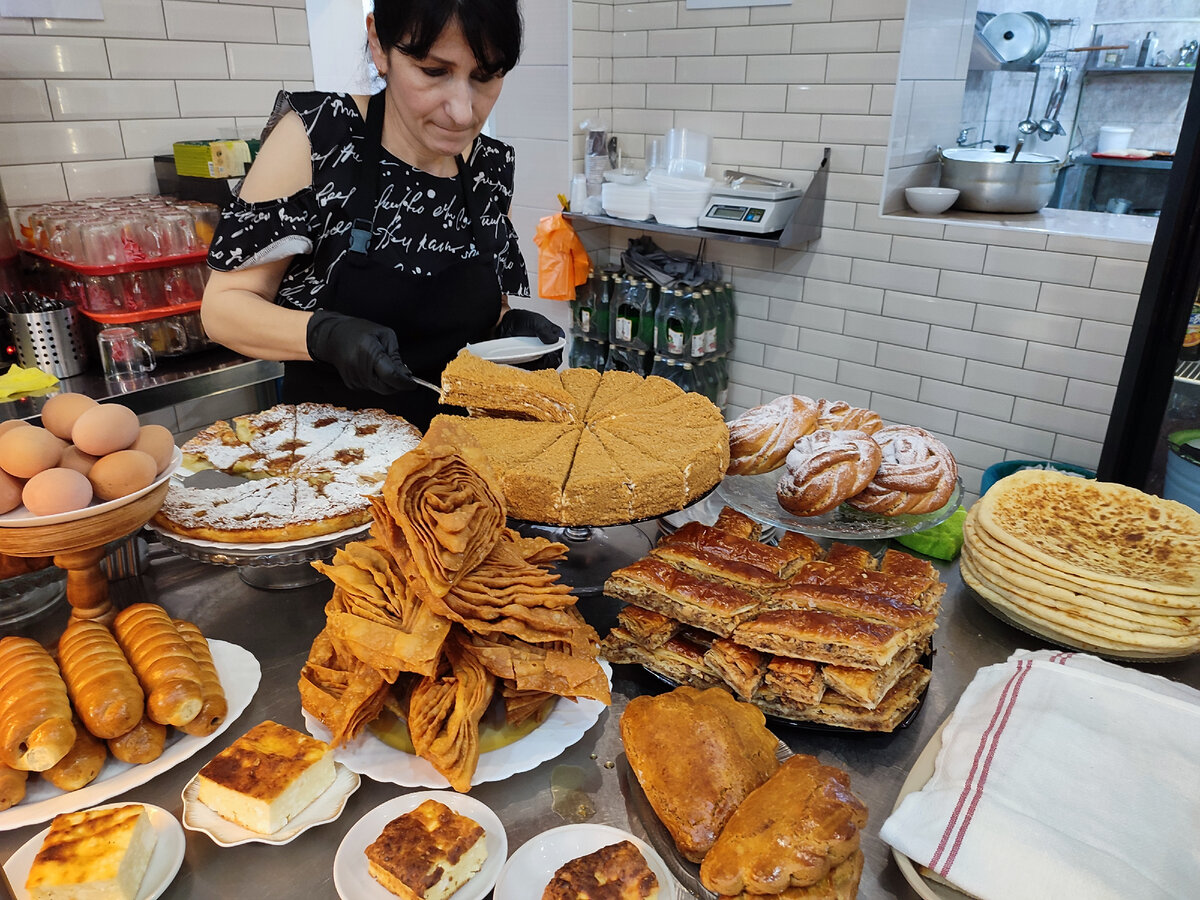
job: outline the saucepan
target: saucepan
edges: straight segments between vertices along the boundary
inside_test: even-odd
[[[942,166],[941,186],[957,189],[960,193],[955,205],[959,209],[986,212],[1011,213],[1032,213],[1044,208],[1052,197],[1058,173],[1064,162],[1052,156],[1021,151],[1015,155],[1007,151],[1000,152],[984,149],[960,148],[944,149],[938,148]]]

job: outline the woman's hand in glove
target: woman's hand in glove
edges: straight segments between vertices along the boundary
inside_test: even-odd
[[[495,337],[500,338],[518,336],[537,336],[543,343],[554,344],[565,337],[565,331],[543,315],[524,309],[509,309],[501,318],[495,329]],[[557,368],[562,363],[563,355],[562,350],[558,349],[529,362],[521,364],[520,368],[533,369]]]
[[[312,359],[330,364],[338,371],[347,387],[357,390],[368,390],[385,395],[415,388],[409,370],[399,355],[397,336],[392,329],[364,319],[319,309],[309,319],[306,330],[307,349]]]

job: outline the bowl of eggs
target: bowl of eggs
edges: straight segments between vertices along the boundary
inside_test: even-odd
[[[99,403],[83,394],[62,393],[47,400],[42,409],[42,427],[13,419],[0,424],[0,554],[21,557],[53,557],[55,565],[68,570],[67,598],[79,618],[102,618],[113,613],[99,563],[106,545],[142,527],[155,514],[166,496],[169,480],[183,458],[169,430],[159,425],[141,425],[131,409],[114,403]]]

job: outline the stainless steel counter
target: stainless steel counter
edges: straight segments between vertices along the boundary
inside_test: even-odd
[[[117,399],[140,415],[228,390],[273,380],[283,375],[282,363],[247,358],[223,348],[216,348],[198,353],[176,357],[160,357],[154,372],[117,380],[105,378],[99,368],[60,380],[60,391],[82,393],[99,400]],[[0,401],[0,422],[13,418],[30,419],[39,417],[42,406],[51,394]]]
[[[249,707],[228,731],[185,764],[115,799],[153,803],[181,816],[180,794],[187,781],[208,759],[253,725],[268,718],[303,729],[296,681],[311,642],[323,623],[323,606],[331,591],[329,583],[275,593],[247,586],[233,569],[206,566],[163,552],[160,546],[147,576],[114,584],[114,599],[120,606],[146,598],[160,602],[174,614],[196,621],[208,636],[239,644],[254,653],[262,665],[262,684]],[[948,587],[935,640],[934,676],[922,709],[911,726],[892,735],[842,735],[773,724],[775,733],[796,751],[810,753],[851,773],[855,792],[869,805],[870,817],[862,845],[867,857],[859,898],[915,898],[878,835],[911,765],[979,667],[1003,660],[1017,647],[1037,649],[1047,645],[996,620],[971,599],[954,566],[943,566]],[[313,829],[284,847],[251,844],[223,850],[202,834],[187,832],[186,856],[179,874],[163,896],[169,899],[226,900],[230,898],[332,900],[337,897],[332,876],[333,860],[342,837],[357,820],[375,806],[409,789],[365,780],[338,821]],[[556,766],[577,766],[596,812],[587,821],[609,824],[645,835],[638,821],[631,821],[619,779],[622,750],[617,726],[620,713],[631,696],[663,690],[663,684],[636,667],[616,666],[612,706],[577,744],[555,759],[505,781],[477,786],[470,794],[494,809],[506,826],[510,853],[539,832],[566,823],[552,807],[551,778]],[[620,605],[597,596],[579,602],[589,620],[604,634]],[[1200,658],[1146,669],[1200,688]],[[45,825],[36,825],[0,834],[0,859],[4,859]],[[65,622],[66,611],[34,627],[34,636],[52,640]]]

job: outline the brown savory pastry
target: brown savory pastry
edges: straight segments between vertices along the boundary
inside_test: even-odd
[[[105,742],[89,733],[82,723],[75,720],[76,739],[68,753],[55,765],[41,773],[44,779],[61,790],[68,791],[77,790],[92,782],[99,774],[107,758],[108,754]]]
[[[932,620],[917,626],[906,628],[823,611],[803,609],[765,610],[753,619],[740,625],[734,630],[733,639],[750,647],[779,655],[862,668],[879,669],[885,666],[906,646],[929,636],[937,627]]]
[[[848,499],[860,493],[870,482],[880,465],[881,450],[867,432],[854,430],[834,431],[823,427],[801,438],[786,457],[787,470],[778,483],[776,493],[780,505],[792,514],[803,517],[819,515],[831,511]]]
[[[930,513],[940,509],[948,502],[957,482],[958,472],[954,456],[944,443],[925,430],[914,426],[890,425],[873,435],[882,452],[882,460],[874,476],[861,492],[847,501],[855,508],[887,516]]]
[[[863,547],[840,542],[833,542],[825,556],[824,562],[832,566],[843,568],[865,570],[878,570],[879,563],[871,553]]]
[[[618,614],[618,625],[643,646],[653,649],[665,643],[679,632],[682,624],[656,612],[628,604]]]
[[[845,401],[821,399],[818,403],[818,414],[815,429],[825,428],[833,430],[855,430],[873,434],[883,427],[881,417],[873,411],[854,407]]]
[[[699,688],[712,687],[722,683],[718,673],[708,665],[706,658],[706,647],[682,634],[676,635],[658,646],[650,647],[644,645],[620,627],[612,628],[600,645],[600,653],[612,662],[638,664],[674,682]]]
[[[841,695],[847,702],[872,710],[878,706],[924,652],[924,646],[913,645],[898,654],[894,660],[882,669],[875,671],[839,666],[825,665],[820,672],[826,686]]]
[[[723,638],[714,640],[704,656],[705,663],[730,687],[744,700],[750,701],[761,683],[767,668],[768,659],[760,652]]]
[[[809,536],[797,532],[787,531],[779,538],[776,545],[778,549],[788,554],[791,558],[799,560],[803,563],[821,559],[826,553],[819,543]]]
[[[639,849],[628,839],[571,860],[559,867],[542,893],[542,900],[656,900],[659,894],[658,880]]]
[[[840,585],[808,584],[798,583],[780,592],[766,605],[772,609],[814,610],[860,618],[867,621],[885,623],[899,628],[922,627],[933,622],[937,613],[936,609],[928,610],[912,603],[899,599],[888,593],[873,593]]]
[[[629,702],[620,720],[621,738],[632,770],[657,815],[667,829],[681,854],[694,863],[703,859],[732,814],[745,797],[779,768],[775,753],[778,741],[765,725],[765,717],[755,706],[737,700],[723,688],[700,690],[682,686],[662,696],[639,696]]]
[[[703,861],[700,870],[701,883],[710,890],[723,894],[751,893],[777,893],[787,888],[811,885],[826,877],[830,870],[849,859],[860,847],[860,830],[867,822],[867,807],[851,792],[848,774],[819,762],[815,757],[801,754],[788,758],[770,779],[744,799]]]
[[[790,887],[777,894],[769,895],[772,900],[855,900],[864,864],[864,854],[860,849],[842,863],[832,868],[826,876],[815,883],[804,887]],[[743,892],[731,895],[721,894],[718,900],[764,900],[764,895],[748,892]]]
[[[863,731],[890,733],[903,722],[918,704],[931,676],[930,670],[918,664],[913,664],[874,709],[868,709],[834,691],[826,691],[820,703],[813,706],[796,707],[783,702],[782,698],[775,700],[764,698],[761,691],[755,703],[767,712],[800,721],[817,723]]]
[[[825,683],[822,678],[821,667],[812,661],[781,656],[770,657],[765,670],[762,685],[755,698],[764,697],[777,700],[793,706],[810,706],[820,702],[825,691]]]
[[[725,566],[730,567],[730,572],[742,571],[739,566],[744,565],[763,570],[776,578],[786,578],[802,564],[795,555],[753,539],[731,534],[715,526],[708,526],[693,520],[660,540],[657,548],[663,558],[671,558],[668,551],[683,547],[695,552],[695,556],[679,557],[683,565],[718,572]],[[744,570],[757,577],[763,577],[750,570]]]
[[[58,642],[59,665],[75,710],[89,732],[99,738],[106,739],[118,737],[137,725],[144,713],[144,692],[123,651],[107,627],[95,620],[71,619]]]
[[[769,472],[782,466],[787,455],[798,439],[812,430],[817,420],[817,405],[811,398],[795,395],[785,395],[760,406],[752,408],[729,424],[730,450],[729,475],[751,475]]]
[[[163,753],[168,727],[154,722],[144,715],[138,724],[128,732],[107,741],[108,748],[115,759],[131,764],[144,764],[157,759]]]
[[[939,579],[938,570],[927,560],[923,560],[904,552],[890,548],[885,551],[878,570],[886,574],[920,578],[935,582]]]
[[[741,512],[725,505],[720,511],[714,523],[714,527],[727,533],[756,541],[761,539],[763,530],[762,524]]]
[[[716,583],[670,566],[665,560],[650,556],[614,571],[605,583],[604,594],[658,612],[670,618],[728,638],[737,625],[752,616],[762,604],[758,598],[732,585]]]
[[[936,576],[931,578],[915,575],[904,575],[835,566],[826,561],[815,561],[804,566],[792,581],[793,585],[818,585],[847,588],[851,590],[883,595],[926,609],[934,608],[947,587]]]
[[[188,723],[199,713],[203,700],[201,690],[202,673],[190,647],[165,610],[157,604],[137,603],[121,611],[113,621],[113,631],[141,684],[146,696],[146,713],[152,720],[164,725],[182,726]]]
[[[393,894],[406,900],[446,900],[481,869],[487,857],[486,832],[478,823],[429,798],[411,811],[389,822],[378,837],[365,851],[371,876]]]
[[[190,647],[199,667],[201,675],[200,683],[202,700],[200,711],[190,722],[180,727],[185,733],[196,736],[206,736],[212,734],[224,720],[228,710],[226,697],[213,659],[210,646],[198,626],[185,620],[177,619],[173,621],[178,631]]]
[[[0,639],[0,764],[26,771],[44,771],[59,761],[72,747],[76,736],[67,689],[55,661],[42,645],[31,638],[10,636]]]

